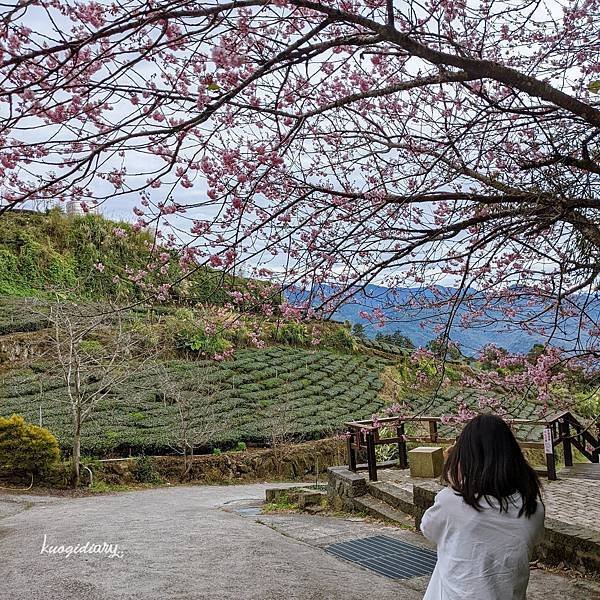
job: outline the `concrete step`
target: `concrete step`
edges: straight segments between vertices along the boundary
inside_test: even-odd
[[[353,499],[357,510],[366,512],[367,514],[376,518],[391,522],[400,526],[405,527],[414,528],[414,519],[405,513],[392,507],[384,502],[368,495]]]
[[[412,492],[403,489],[398,486],[385,482],[367,482],[367,488],[371,496],[389,505],[393,508],[401,511],[407,515],[411,516],[415,516],[413,497]]]

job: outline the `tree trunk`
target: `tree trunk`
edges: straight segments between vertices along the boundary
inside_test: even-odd
[[[184,452],[184,472],[182,478],[182,480],[186,480],[190,472],[192,467],[193,457],[194,453],[193,452],[193,447],[188,454],[188,452]]]
[[[72,462],[72,484],[74,488],[78,487],[80,483],[80,460],[81,454],[80,450],[81,440],[81,433],[80,428],[77,428],[74,437],[73,441]]]

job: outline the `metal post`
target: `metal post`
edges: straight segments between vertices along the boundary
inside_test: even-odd
[[[369,481],[377,481],[377,469],[375,449],[375,437],[372,431],[370,431],[366,434],[367,448],[367,458],[369,477]]]
[[[398,442],[399,464],[399,469],[405,469],[409,466],[408,462],[408,458],[406,442],[403,438],[405,434],[405,426],[402,422],[396,429],[396,434],[400,441]]]

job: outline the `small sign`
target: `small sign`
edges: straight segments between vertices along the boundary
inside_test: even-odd
[[[548,429],[544,429],[543,435],[544,443],[544,449],[546,454],[553,454],[552,432],[551,429],[546,428]]]

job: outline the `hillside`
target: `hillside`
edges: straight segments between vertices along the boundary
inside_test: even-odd
[[[146,269],[149,263],[156,262],[156,252],[152,252],[155,241],[150,231],[135,231],[130,223],[107,220],[98,215],[66,215],[54,208],[46,214],[22,211],[10,212],[3,215],[0,230],[0,295],[17,296],[44,296],[51,292],[69,293],[76,297],[96,300],[109,299],[120,303],[144,298],[141,288],[132,282],[129,275]],[[173,289],[172,296],[179,301],[222,303],[230,301],[229,290],[247,283],[243,278],[233,278],[203,266]],[[177,260],[169,260],[166,273],[153,275],[147,281],[156,286],[164,282],[175,282],[182,273]],[[173,251],[168,251],[170,258],[177,258]]]
[[[280,346],[274,346],[264,349],[241,349],[227,362],[171,360],[148,363],[139,368],[132,363],[132,375],[99,405],[90,424],[85,429],[82,444],[83,453],[95,456],[124,456],[141,453],[154,454],[173,453],[181,430],[181,407],[189,407],[187,424],[205,438],[204,451],[214,447],[229,448],[240,442],[261,445],[269,445],[320,438],[342,433],[347,420],[370,418],[374,414],[384,414],[391,401],[384,388],[389,374],[402,374],[402,367],[390,357]],[[24,368],[9,370],[0,384],[0,415],[18,413],[35,423],[40,422],[57,436],[63,450],[67,453],[71,439],[70,417],[64,382],[54,365],[40,360]],[[429,390],[416,390],[407,377],[400,392],[407,410],[436,415],[450,414],[455,411],[458,397],[475,409],[479,395],[475,390],[466,390],[451,386],[440,392],[432,405]],[[513,417],[536,418],[539,409],[534,402],[521,402],[508,407]],[[526,438],[539,437],[539,428],[530,427],[519,433]]]
[[[121,312],[118,325],[131,329],[142,342],[142,351],[127,357],[127,377],[101,401],[83,432],[82,447],[84,454],[97,457],[171,453],[179,446],[183,424],[194,432],[199,450],[224,449],[240,444],[274,445],[343,433],[345,421],[381,414],[394,402],[403,402],[406,411],[440,415],[454,412],[459,401],[476,408],[480,392],[460,388],[461,372],[478,367],[473,361],[458,361],[447,366],[449,381],[433,400],[434,389],[415,376],[431,370],[431,364],[413,364],[409,352],[387,343],[355,338],[345,325],[288,321],[280,318],[236,313],[221,306],[229,297],[224,287],[248,285],[248,279],[223,279],[218,272],[207,270],[197,273],[185,290],[185,309],[171,303],[133,307]],[[96,216],[69,217],[54,211],[47,215],[17,213],[8,215],[0,238],[0,416],[18,413],[35,423],[41,423],[55,433],[66,455],[71,442],[70,409],[61,369],[50,349],[48,311],[53,299],[51,290],[61,290],[59,304],[75,300],[79,308],[93,312],[103,309],[106,300],[132,301],[139,297],[139,288],[115,274],[143,266],[148,257],[149,232],[133,232],[127,224],[108,221]],[[116,323],[110,314],[102,332],[92,332],[80,341],[92,348],[110,346]],[[535,417],[540,408],[528,398],[507,407],[512,417]],[[125,237],[113,235],[116,227],[128,231]],[[539,436],[538,430],[521,432],[526,437]],[[87,382],[92,390],[97,381],[89,374]],[[93,268],[101,261],[104,270]],[[207,360],[219,354],[220,361]]]
[[[475,408],[481,393],[459,388],[461,372],[474,367],[461,360],[447,365],[446,373],[450,380],[431,403],[433,390],[416,377],[418,371],[429,372],[432,366],[412,364],[409,353],[390,344],[353,339],[346,328],[337,324],[320,331],[319,345],[315,348],[306,325],[283,322],[277,329],[268,321],[260,323],[262,349],[250,346],[241,329],[224,328],[218,339],[234,348],[233,358],[221,361],[206,360],[198,350],[190,350],[189,341],[206,340],[205,320],[215,316],[210,312],[156,307],[159,317],[143,311],[126,311],[123,319],[145,339],[152,340],[159,350],[149,348],[150,361],[143,356],[133,356],[128,364],[129,376],[99,404],[83,433],[82,450],[86,455],[98,457],[174,453],[182,430],[182,410],[186,426],[196,432],[202,450],[232,447],[239,443],[269,445],[326,437],[344,432],[344,422],[385,413],[386,407],[401,400],[407,412],[424,412],[435,415],[452,414],[460,400]],[[48,300],[0,296],[0,415],[22,414],[30,421],[43,424],[56,434],[66,455],[71,441],[70,408],[61,369],[49,350],[48,331],[44,315]],[[513,417],[535,417],[540,409],[533,401],[521,402],[507,408]],[[106,332],[84,343],[107,343]],[[533,430],[521,433],[527,437],[540,434]],[[257,330],[257,323],[243,322]],[[89,390],[98,386],[92,378]],[[11,346],[19,348],[19,352],[10,352]]]
[[[99,456],[147,453],[172,453],[179,432],[177,396],[185,395],[190,401],[190,426],[214,430],[214,435],[206,436],[206,446],[226,448],[240,442],[264,445],[275,441],[280,443],[325,437],[339,432],[344,421],[356,418],[367,418],[384,406],[379,393],[383,385],[379,375],[386,361],[365,355],[344,356],[326,351],[313,352],[295,348],[272,347],[264,350],[239,350],[232,361],[221,363],[202,361],[168,361],[158,364],[145,365],[100,404],[92,422],[86,430],[82,444],[85,453]],[[64,383],[51,368],[41,366],[18,371],[6,377],[0,385],[0,414],[20,413],[33,422],[40,422],[54,432],[66,451],[70,442],[69,407],[61,400],[65,395]]]

